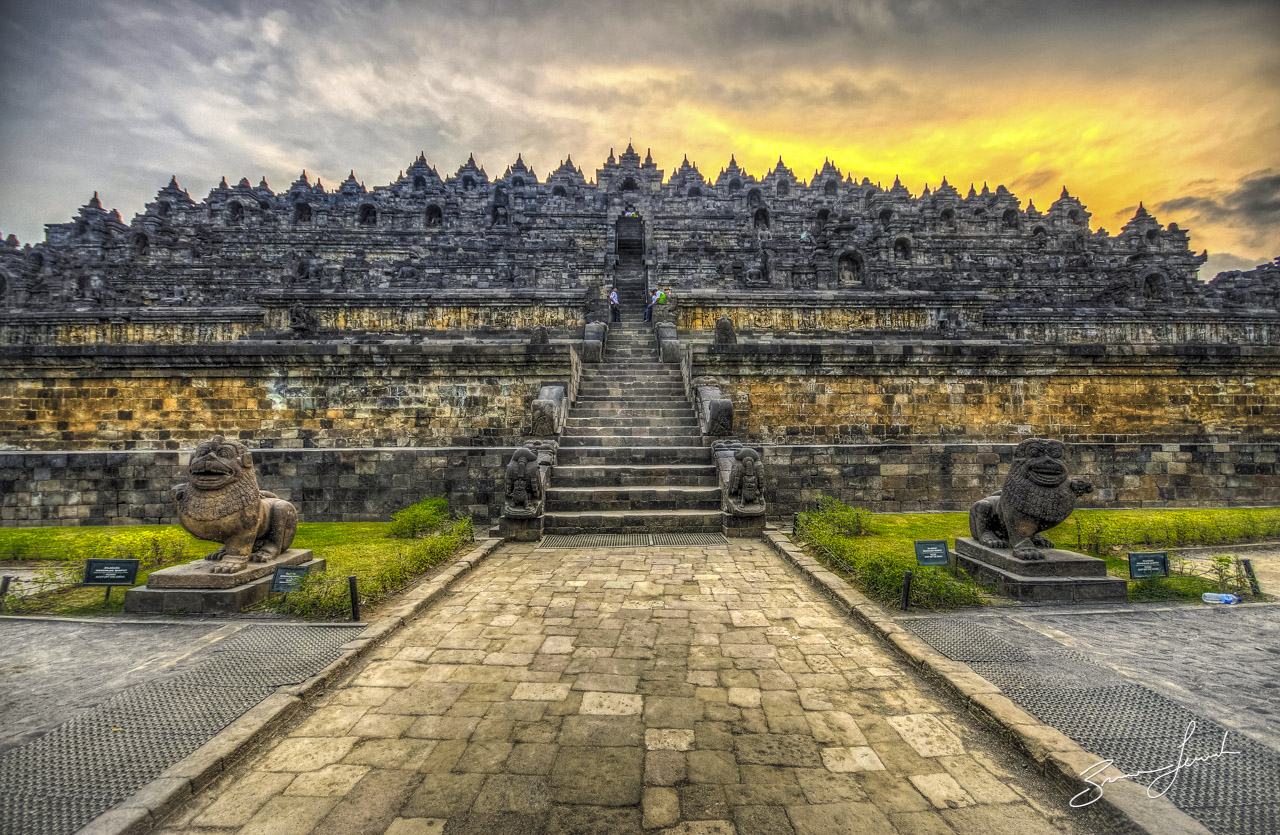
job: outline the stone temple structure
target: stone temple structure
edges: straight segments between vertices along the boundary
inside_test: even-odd
[[[197,202],[173,178],[129,223],[94,196],[68,223],[48,224],[45,242],[23,246],[10,235],[0,253],[0,525],[174,520],[168,492],[192,447],[216,432],[248,444],[262,482],[311,520],[375,519],[428,493],[447,492],[455,506],[495,522],[502,512],[513,449],[535,439],[548,526],[569,529],[644,526],[661,511],[670,525],[702,529],[735,506],[784,517],[827,492],[877,510],[966,509],[1004,472],[1019,441],[1038,436],[1063,440],[1073,470],[1089,476],[1096,489],[1081,506],[1261,504],[1280,496],[1280,263],[1202,281],[1185,231],[1140,209],[1115,233],[1094,227],[1085,204],[1067,192],[1042,210],[1000,186],[958,189],[946,180],[918,194],[847,175],[829,162],[804,181],[781,161],[760,177],[730,163],[709,178],[687,159],[669,175],[629,146],[588,177],[570,158],[544,177],[518,159],[493,178],[473,158],[445,177],[421,155],[392,183],[368,189],[353,173],[334,190],[303,174],[286,189],[225,181]],[[764,480],[759,496],[727,495],[736,449],[754,453],[747,479]],[[653,289],[669,290],[651,325],[640,316]],[[606,294],[618,288],[624,321],[611,325]]]

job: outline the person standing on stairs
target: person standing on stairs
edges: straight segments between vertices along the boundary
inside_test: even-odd
[[[620,312],[620,306],[618,292],[616,286],[610,291],[609,298],[611,313],[611,321],[617,323],[621,321]]]

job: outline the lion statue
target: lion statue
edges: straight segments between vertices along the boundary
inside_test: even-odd
[[[180,525],[198,539],[223,543],[223,547],[208,555],[205,559],[222,562],[211,570],[218,574],[230,574],[243,570],[249,562],[265,562],[288,550],[297,531],[298,513],[293,505],[269,492],[259,490],[250,452],[241,442],[218,435],[199,445],[192,456],[188,469],[190,482],[173,487]]]
[[[1035,438],[1023,441],[1015,450],[1012,465],[1001,492],[975,502],[970,511],[970,530],[973,537],[988,548],[1011,548],[1015,559],[1038,560],[1045,558],[1040,548],[1051,549],[1055,545],[1040,534],[1064,521],[1072,513],[1076,499],[1093,491],[1091,483],[1082,479],[1068,479],[1064,463],[1065,445],[1058,441]]]

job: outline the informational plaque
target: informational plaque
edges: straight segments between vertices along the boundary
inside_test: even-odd
[[[306,566],[276,566],[273,573],[271,588],[271,592],[286,594],[298,591],[309,572]]]
[[[914,542],[917,564],[923,566],[948,566],[950,561],[947,540],[918,540]]]
[[[94,558],[86,561],[85,575],[83,582],[83,586],[130,586],[135,585],[140,559],[98,559]]]
[[[1168,552],[1131,552],[1128,556],[1130,579],[1143,579],[1155,577],[1169,577]]]

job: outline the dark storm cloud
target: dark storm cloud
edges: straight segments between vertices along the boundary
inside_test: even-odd
[[[1161,202],[1154,208],[1159,212],[1189,218],[1191,222],[1216,223],[1243,229],[1253,238],[1262,238],[1280,225],[1280,171],[1265,170],[1251,174],[1225,193],[1215,194],[1188,195]]]

